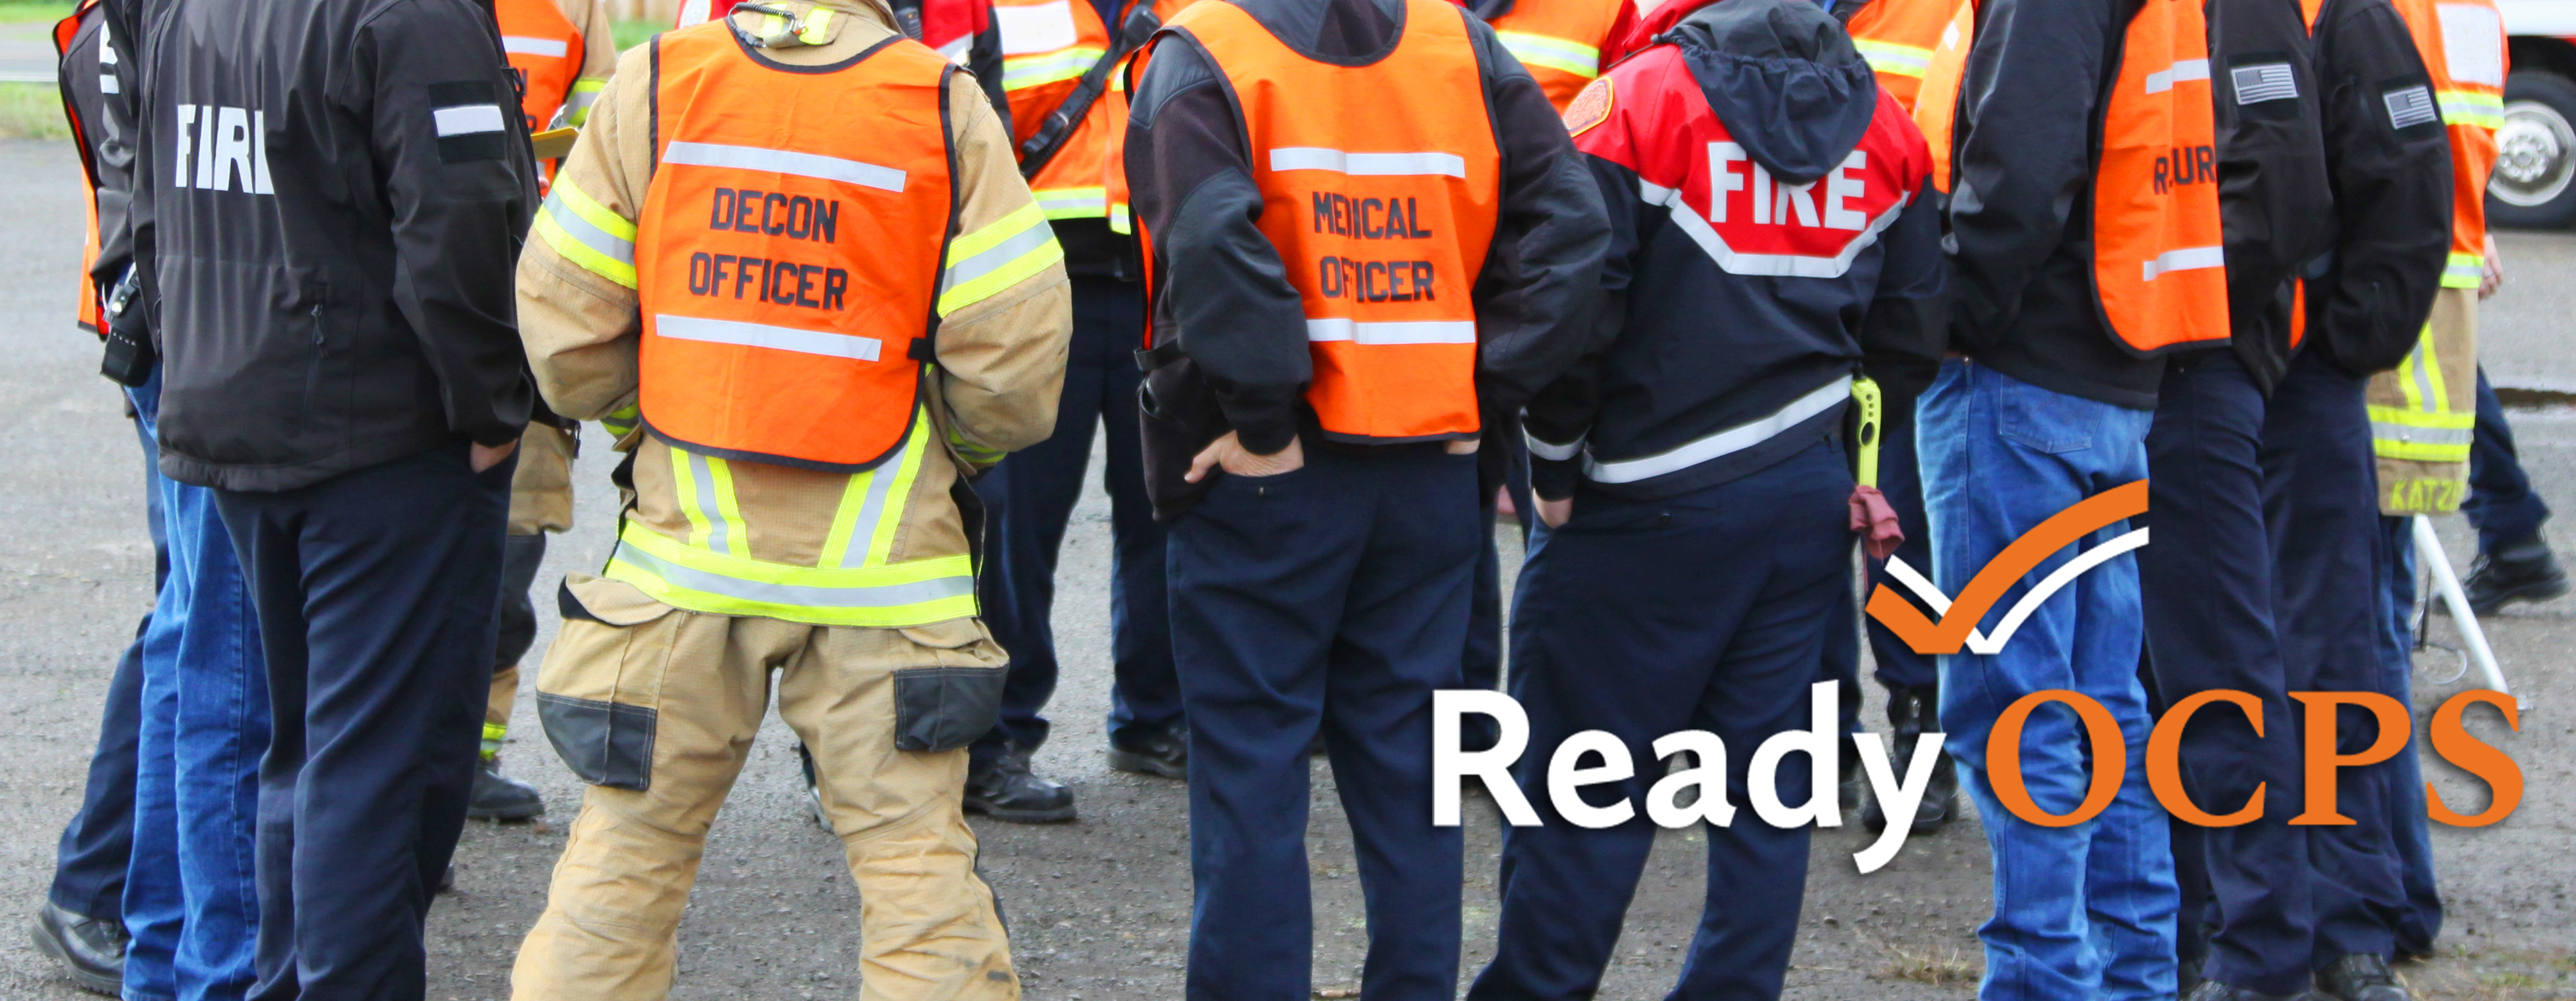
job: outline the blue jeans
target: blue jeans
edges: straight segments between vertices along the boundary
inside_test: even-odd
[[[265,669],[249,594],[210,489],[158,480],[170,568],[145,635],[133,843],[123,906],[131,941],[124,970],[123,997],[130,1001],[241,999],[252,985],[257,919],[254,840],[258,765],[269,739]],[[130,394],[145,428],[156,425],[158,375]]]
[[[2175,994],[2177,889],[2165,815],[2149,795],[2141,764],[2151,722],[2138,672],[2143,626],[2136,560],[2125,553],[2084,574],[2040,605],[1997,654],[1944,654],[1940,663],[1941,718],[1963,782],[1984,821],[1993,858],[1995,913],[1979,930],[1988,961],[1979,996],[1986,1001],[2171,998]],[[1953,595],[2005,547],[2048,518],[2094,494],[2147,476],[2145,442],[2153,414],[2043,390],[1972,362],[1952,359],[1917,404],[1918,448],[1934,545],[1934,580]],[[2025,694],[2062,688],[2090,696],[2108,710],[2123,731],[2129,765],[2117,796],[2100,814],[2082,823],[2054,829],[2027,823],[2004,810],[1987,773],[1987,741],[1998,715]],[[2041,810],[2060,815],[2074,811],[2089,787],[2087,736],[2071,708],[2051,703],[2029,716],[2021,744],[2021,767],[2029,793]],[[2033,584],[2076,556],[2067,550],[2050,556],[1997,602],[1980,627],[1991,631]],[[2116,523],[2077,545],[2086,550],[2124,535],[2128,527]]]

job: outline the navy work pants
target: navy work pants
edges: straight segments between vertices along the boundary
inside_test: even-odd
[[[1647,791],[1666,773],[1651,746],[1666,733],[1695,729],[1712,732],[1725,742],[1730,826],[1705,828],[1709,854],[1705,907],[1672,1000],[1777,998],[1795,939],[1809,851],[1809,828],[1775,829],[1752,813],[1746,768],[1764,739],[1810,725],[1810,696],[1827,638],[1817,625],[1834,604],[1848,604],[1850,536],[1846,500],[1853,484],[1841,448],[1821,440],[1791,457],[1736,480],[1660,501],[1634,501],[1578,490],[1570,521],[1546,534],[1522,571],[1514,608],[1512,691],[1531,718],[1530,744],[1516,766],[1516,779],[1544,823],[1506,829],[1501,870],[1502,915],[1496,957],[1469,991],[1472,1001],[1566,1001],[1594,997],[1658,829],[1645,814]],[[1578,827],[1556,814],[1546,786],[1549,761],[1560,742],[1583,730],[1605,730],[1626,744],[1637,771],[1632,779],[1588,787],[1586,803],[1603,807],[1624,796],[1639,813],[1629,822],[1600,830]],[[1783,757],[1776,786],[1792,806],[1804,799],[1812,762],[1806,754]]]
[[[260,904],[257,1000],[262,1001],[418,1001],[425,992],[424,918],[462,830],[490,674],[457,666],[488,664],[497,639],[496,621],[512,460],[477,475],[469,468],[466,444],[459,442],[284,492],[218,491],[218,501],[255,599],[268,665],[274,739],[261,768],[257,869]]]
[[[2251,824],[2203,829],[2175,819],[2175,855],[2186,881],[2181,953],[2187,965],[2206,955],[2203,975],[2233,986],[2279,995],[2297,994],[2309,983],[2311,935],[2309,829],[2287,823],[2300,810],[2301,746],[2274,614],[2274,578],[2264,510],[2263,439],[2267,406],[2262,391],[2232,352],[2219,349],[2176,361],[2166,372],[2147,442],[2151,501],[2146,523],[2154,540],[2138,556],[2152,685],[2162,708],[2213,688],[2245,692],[2259,699],[2265,737],[2231,704],[2199,710],[2182,732],[2181,773],[2194,804],[2212,814],[2233,814],[2266,788],[2267,812]]]
[[[2381,659],[2381,519],[2378,513],[2375,460],[2364,402],[2365,380],[2336,368],[2311,350],[2297,357],[2270,399],[2262,441],[2265,516],[2274,564],[2275,616],[2288,691],[2388,692]],[[2312,965],[2320,967],[2350,953],[2391,954],[2396,915],[2405,901],[2389,816],[2399,766],[2393,762],[2337,770],[2338,810],[2357,824],[2305,826],[2311,870]],[[2358,754],[2377,741],[2376,717],[2358,706],[2339,711],[2335,741],[2340,753]],[[2210,711],[2201,717],[2215,724],[2228,714]],[[2233,809],[2236,803],[2204,804],[2204,808]]]
[[[1165,584],[1165,527],[1155,522],[1142,475],[1138,405],[1139,370],[1132,356],[1142,321],[1142,296],[1137,284],[1106,278],[1076,278],[1073,283],[1074,330],[1055,432],[1048,440],[1009,456],[975,485],[992,521],[990,560],[981,581],[982,619],[1011,657],[1003,701],[995,728],[973,747],[978,762],[997,757],[1008,743],[1032,750],[1046,740],[1051,725],[1041,714],[1056,687],[1059,668],[1051,622],[1060,549],[1085,478],[1095,427],[1104,428],[1107,457],[1104,480],[1112,504],[1111,623],[1114,679],[1108,728],[1113,737],[1132,729],[1146,733],[1173,730],[1182,724],[1180,691],[1172,656]]]
[[[2470,458],[2470,494],[2461,509],[2478,532],[2480,552],[2489,552],[2502,544],[2518,541],[2537,533],[2550,515],[2550,509],[2532,488],[2529,478],[2520,463],[2512,430],[2481,365],[2477,374],[2476,418]]]
[[[2430,844],[2428,807],[2420,761],[2420,743],[2412,742],[2392,763],[2389,821],[2395,836],[2405,902],[2397,913],[2393,928],[2399,954],[2430,957],[2444,918]],[[2412,517],[2382,517],[2381,552],[2386,566],[2381,615],[2385,625],[2380,634],[2384,694],[2411,704],[2413,629],[2413,614],[2416,604],[2416,560]]]
[[[1302,469],[1269,477],[1222,476],[1199,503],[1172,525],[1168,552],[1173,638],[1190,725],[1190,823],[1195,899],[1186,987],[1191,1001],[1301,1001],[1309,996],[1313,933],[1305,836],[1310,795],[1307,745],[1320,731],[1357,844],[1370,941],[1361,994],[1370,1001],[1449,1001],[1455,994],[1461,928],[1462,842],[1460,829],[1431,825],[1431,702],[1433,690],[1459,687],[1479,524],[1475,457],[1445,455],[1432,446],[1395,447],[1354,455],[1308,443]]]
[[[151,621],[148,610],[111,676],[103,706],[99,736],[89,765],[82,806],[62,832],[57,847],[57,865],[48,893],[52,904],[99,920],[122,920],[121,902],[132,844],[133,807],[142,698],[142,660],[145,634]],[[158,471],[156,443],[151,429],[139,420],[134,424],[144,457],[147,524],[155,555],[155,593],[167,578],[169,562],[161,509],[161,478]]]
[[[1480,495],[1482,522],[1480,540],[1483,546],[1476,565],[1470,624],[1463,664],[1464,687],[1491,691],[1501,686],[1504,624],[1502,611],[1499,550],[1493,536],[1499,521],[1494,498]],[[1506,450],[1504,488],[1513,499],[1519,532],[1526,548],[1538,521],[1530,479],[1527,445],[1516,437],[1487,434],[1481,448]],[[1468,725],[1473,728],[1484,718],[1470,716]]]

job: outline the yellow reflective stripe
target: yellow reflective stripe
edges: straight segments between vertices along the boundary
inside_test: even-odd
[[[1107,193],[1105,187],[1042,189],[1032,192],[1047,219],[1072,218],[1097,218],[1107,215]]]
[[[599,423],[614,437],[623,438],[634,430],[640,421],[640,408],[634,404],[630,404],[601,417]]]
[[[482,729],[482,740],[488,745],[496,745],[504,740],[508,732],[508,725],[485,722]]]
[[[2475,413],[2427,413],[2403,408],[2374,405],[2367,408],[2372,428],[2374,452],[2381,457],[2428,462],[2460,462],[2468,459],[2474,437]]]
[[[633,259],[636,226],[578,190],[568,178],[559,176],[553,183],[532,227],[543,241],[559,255],[604,278],[632,289],[638,284]]]
[[[2484,274],[2483,256],[2479,254],[2454,253],[2450,254],[2441,282],[2442,286],[2454,288],[2478,288],[2483,284]]]
[[[1927,73],[1932,54],[1930,49],[1875,40],[1855,38],[1852,43],[1870,64],[1874,72],[1921,78]]]
[[[808,45],[823,45],[828,38],[827,28],[834,13],[830,8],[818,5],[809,10],[803,17],[801,26],[798,32],[798,39]]]
[[[949,249],[936,310],[943,317],[1008,288],[1062,260],[1064,255],[1041,208],[1034,202],[979,230],[956,239]]]
[[[1599,52],[1597,48],[1550,36],[1514,31],[1496,31],[1497,36],[1523,64],[1533,66],[1546,66],[1589,79],[1597,77],[1599,69]]]
[[[747,523],[740,512],[727,460],[712,456],[692,456],[703,461],[711,476],[716,503],[716,516],[722,520],[727,547],[723,550],[738,556],[748,556],[750,552]]]
[[[579,127],[586,124],[587,116],[598,95],[603,89],[606,81],[601,78],[583,78],[576,81],[568,95],[567,101],[558,116],[561,124]]]
[[[2449,414],[2452,410],[2429,323],[2413,352],[2421,358],[2415,372],[2424,384],[2424,405],[2418,408],[2428,414]]]
[[[1080,77],[1108,53],[1098,48],[1074,47],[1039,55],[1005,58],[1002,83],[1005,90],[1017,90]]]
[[[1122,202],[1109,207],[1109,226],[1113,231],[1122,235],[1132,235],[1132,224],[1129,205]]]
[[[950,447],[970,462],[982,465],[989,465],[1005,457],[1007,453],[986,447],[966,439],[958,429],[951,427],[946,434],[946,439]]]
[[[690,524],[689,540],[702,546],[707,546],[714,529],[704,512],[699,497],[699,481],[689,454],[677,448],[670,448],[676,505]]]
[[[917,478],[930,420],[926,411],[916,411],[911,430],[897,452],[870,470],[851,475],[825,541],[819,566],[826,569],[886,564],[895,528],[900,523],[913,484]]]
[[[799,567],[731,557],[681,545],[639,525],[625,524],[604,575],[633,585],[663,603],[701,613],[768,617],[816,624],[895,629],[977,615],[971,559],[965,555],[913,561],[897,565],[834,569]]]
[[[2504,102],[2501,95],[2467,90],[2447,90],[2437,92],[2436,96],[2445,122],[2455,125],[2471,125],[2491,129],[2502,126]]]
[[[691,543],[710,552],[748,555],[747,529],[736,502],[728,463],[723,459],[686,451],[673,446],[674,481],[679,503],[692,528]]]

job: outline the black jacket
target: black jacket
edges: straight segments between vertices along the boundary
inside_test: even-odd
[[[2138,0],[1981,0],[1953,135],[1955,183],[1949,205],[1953,245],[1952,347],[2019,380],[2062,393],[2135,409],[2152,409],[2165,362],[2128,353],[2105,325],[2093,287],[2092,189],[2102,107]]]
[[[2306,263],[2327,249],[2333,234],[2333,200],[2328,181],[2311,41],[2299,0],[2209,0],[2206,4],[2218,132],[2216,145],[2233,348],[2246,369],[2267,392],[2286,369],[2290,355],[2290,283]]]
[[[2350,374],[2363,375],[2396,366],[2415,345],[2437,294],[2450,249],[2453,201],[2452,163],[2447,132],[2432,104],[2429,76],[2406,23],[2387,0],[2325,0],[2315,27],[2317,73],[2323,96],[2324,136],[2335,206],[2336,235],[2330,255],[2319,262],[2307,287],[2308,345]]]
[[[1665,36],[1676,44],[1640,53],[1609,73],[1617,99],[1601,123],[1578,122],[1578,142],[1609,206],[1614,236],[1602,279],[1612,298],[1592,352],[1527,406],[1533,485],[1540,497],[1565,498],[1584,477],[1593,489],[1634,498],[1664,497],[1729,481],[1803,450],[1842,426],[1844,380],[1866,365],[1903,411],[1937,369],[1945,326],[1939,220],[1923,138],[1904,111],[1884,92],[1838,22],[1807,0],[1726,0],[1691,13]],[[1728,161],[1723,185],[1711,171],[1707,127],[1699,96],[1742,156]],[[1776,185],[1800,185],[1776,218],[1753,198]],[[1732,208],[1689,202],[1685,189],[1717,192]]]
[[[472,0],[187,0],[155,5],[146,21],[140,108],[147,109],[133,215],[135,249],[162,359],[161,471],[181,482],[247,491],[284,491],[465,439],[492,446],[517,439],[535,399],[513,317],[515,253],[536,204],[532,156],[491,9]]]
[[[1192,488],[1179,480],[1194,453],[1230,429],[1256,454],[1275,454],[1303,431],[1308,448],[1323,442],[1303,396],[1313,372],[1303,305],[1274,246],[1257,226],[1263,199],[1253,184],[1246,131],[1212,62],[1181,34],[1165,34],[1136,87],[1124,159],[1136,217],[1152,236],[1154,287],[1148,315],[1157,341],[1177,356],[1148,375],[1144,428],[1148,486],[1161,518],[1176,518],[1213,479]],[[1546,96],[1485,24],[1466,17],[1482,71],[1484,104],[1493,124],[1501,161],[1501,206],[1490,250],[1472,289],[1479,334],[1477,389],[1487,439],[1518,434],[1513,415],[1580,355],[1591,337],[1609,232],[1600,194]],[[1361,64],[1386,57],[1401,35],[1403,5],[1393,0],[1235,0],[1285,44],[1314,58]],[[1507,451],[1496,446],[1482,451],[1497,460]]]
[[[124,33],[115,26],[114,8],[103,3],[84,12],[78,28],[60,53],[59,86],[76,129],[83,166],[95,195],[96,225],[101,247],[88,275],[102,296],[118,284],[133,259],[127,219],[135,154],[131,97],[138,86],[133,50]]]

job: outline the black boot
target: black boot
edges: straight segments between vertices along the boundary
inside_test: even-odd
[[[1107,753],[1107,764],[1115,771],[1186,781],[1188,757],[1188,732],[1185,727],[1168,731],[1146,733],[1140,736],[1125,734],[1112,735]]]
[[[2412,1001],[2412,994],[2398,983],[2383,957],[2373,954],[2352,954],[2341,958],[2316,974],[2317,996],[2321,1001]]]
[[[2569,580],[2544,537],[2536,533],[2527,538],[2499,545],[2495,549],[2481,553],[2463,587],[2469,604],[2475,615],[2490,616],[2512,602],[2543,602],[2569,593]]]
[[[1076,818],[1074,796],[1068,786],[1032,775],[1027,751],[1007,744],[999,756],[970,770],[964,795],[964,808],[969,812],[985,814],[997,820],[1019,823],[1045,823],[1070,821]]]
[[[2232,987],[2216,981],[2203,980],[2182,996],[2184,1001],[2310,1001],[2314,996],[2306,992],[2289,995],[2274,995],[2264,994],[2248,989]]]
[[[1936,698],[1904,689],[1890,692],[1887,713],[1892,733],[1892,765],[1900,781],[1909,773],[1920,734],[1938,731]],[[1911,824],[1914,835],[1938,833],[1956,813],[1957,779],[1947,751],[1941,752]],[[1872,834],[1883,830],[1888,822],[1883,808],[1872,790],[1862,807],[1862,822]]]
[[[525,820],[543,814],[544,808],[542,797],[532,785],[499,774],[497,755],[479,762],[469,796],[467,816],[471,819],[500,820]]]
[[[114,997],[121,993],[122,969],[129,938],[125,928],[119,921],[89,918],[48,901],[40,910],[33,927],[33,941],[40,951],[61,963],[72,980],[84,989]]]

